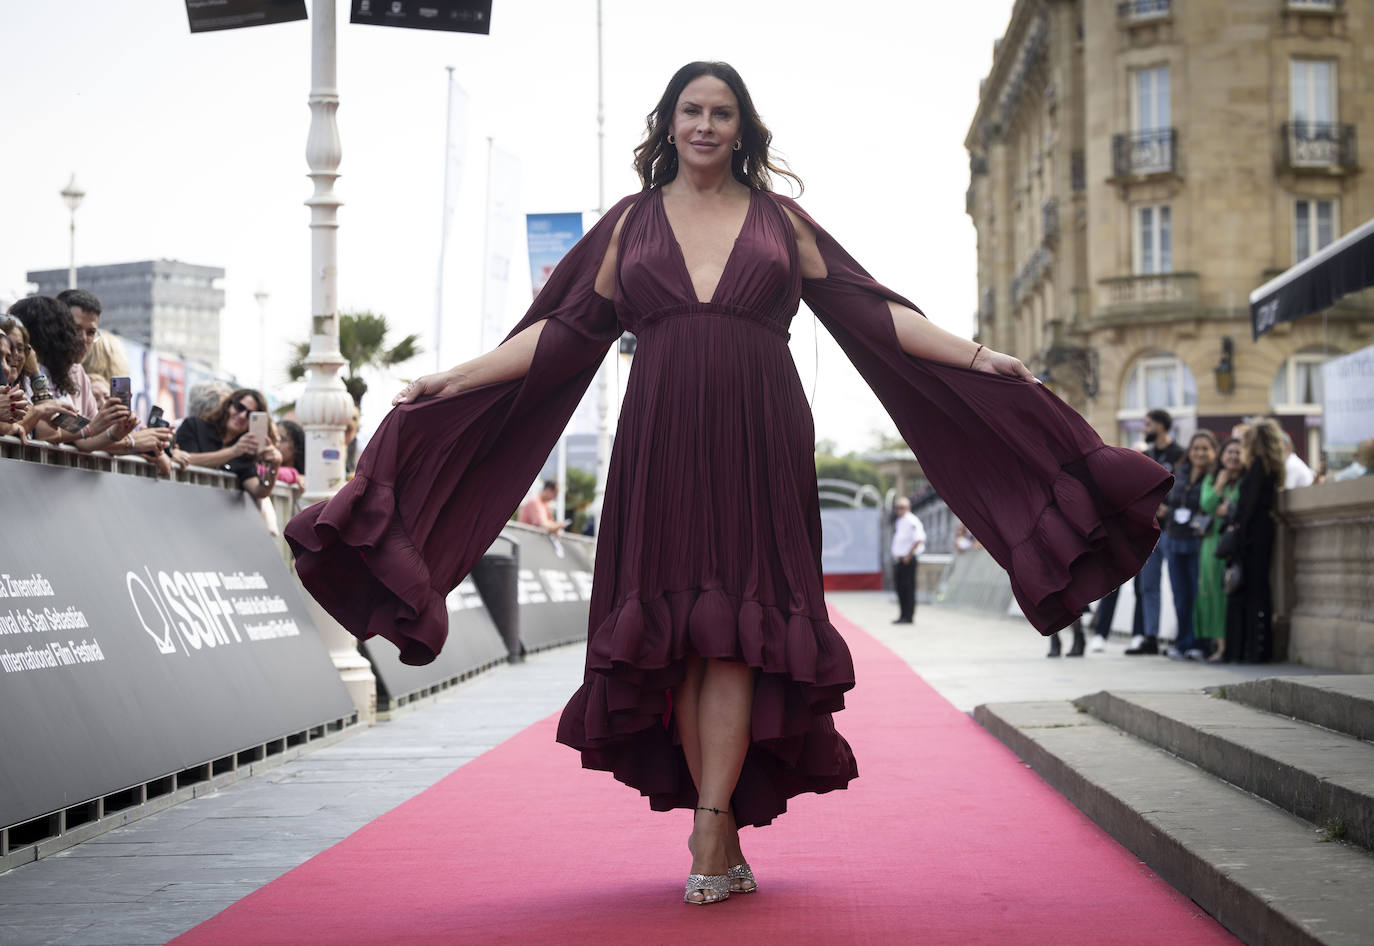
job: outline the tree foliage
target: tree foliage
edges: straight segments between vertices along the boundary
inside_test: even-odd
[[[368,388],[361,374],[365,367],[380,370],[393,368],[419,355],[422,351],[416,334],[408,335],[395,344],[388,346],[387,339],[390,330],[386,317],[369,311],[339,313],[339,349],[346,362],[346,373],[342,380],[354,402],[359,407]],[[307,370],[305,360],[309,352],[309,342],[296,343],[294,358],[287,368],[291,380],[303,378]]]

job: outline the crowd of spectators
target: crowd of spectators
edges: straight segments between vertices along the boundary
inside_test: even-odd
[[[194,386],[187,394],[185,417],[160,419],[166,407],[154,407],[146,419],[134,415],[128,393],[129,364],[118,338],[100,331],[101,302],[92,294],[78,288],[53,297],[34,295],[15,302],[0,322],[0,435],[50,444],[66,444],[82,452],[137,457],[156,467],[161,476],[169,476],[175,467],[200,466],[232,472],[245,492],[259,500],[267,496],[277,481],[300,484],[304,467],[304,432],[291,421],[273,423],[261,392],[213,381]],[[256,412],[263,418],[249,423]]]

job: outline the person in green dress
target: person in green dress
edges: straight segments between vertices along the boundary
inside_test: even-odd
[[[1240,439],[1232,437],[1222,444],[1215,470],[1207,475],[1203,482],[1199,506],[1201,512],[1213,516],[1202,540],[1199,558],[1198,590],[1193,611],[1194,634],[1197,639],[1215,641],[1215,648],[1207,661],[1218,662],[1224,657],[1227,599],[1223,588],[1224,564],[1214,555],[1220,527],[1234,505],[1238,494],[1238,483],[1243,471]]]

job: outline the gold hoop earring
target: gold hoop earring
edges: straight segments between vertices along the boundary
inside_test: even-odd
[[[737,139],[733,147],[733,151],[740,151],[742,148],[742,140]]]
[[[676,141],[675,136],[670,133],[667,137],[667,143],[671,145],[675,145]]]

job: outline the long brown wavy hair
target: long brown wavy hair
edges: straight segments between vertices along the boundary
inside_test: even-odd
[[[219,404],[201,417],[214,428],[223,442],[227,434],[227,424],[234,403],[247,396],[252,396],[255,400],[260,411],[267,411],[267,401],[257,389],[237,388],[218,403]],[[269,415],[269,437],[272,436],[273,426]]]
[[[786,162],[771,157],[769,151],[772,135],[760,118],[743,80],[732,66],[723,62],[697,61],[683,66],[673,75],[657,105],[646,117],[646,137],[634,152],[634,165],[644,189],[662,186],[675,178],[678,171],[677,149],[667,141],[678,100],[687,84],[702,76],[712,76],[726,83],[739,103],[741,148],[732,154],[732,173],[736,180],[754,189],[770,191],[773,173],[796,181],[799,196],[804,189],[801,179],[786,167]]]
[[[1273,419],[1265,417],[1247,426],[1241,438],[1243,455],[1248,456],[1250,464],[1259,464],[1262,470],[1274,480],[1276,497],[1283,488],[1285,480],[1285,465],[1286,455],[1281,428]]]

